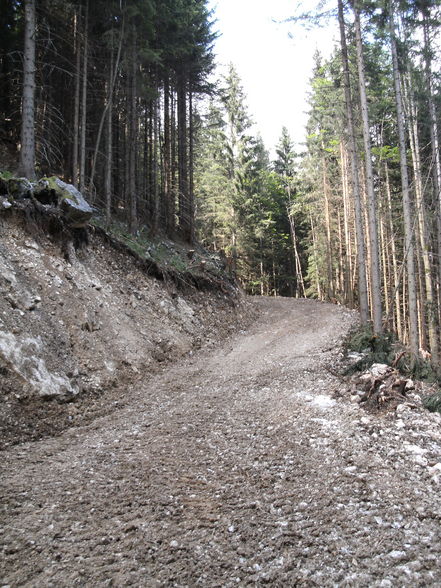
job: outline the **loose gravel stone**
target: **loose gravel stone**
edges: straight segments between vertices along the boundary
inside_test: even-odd
[[[260,317],[251,330],[239,333],[219,348],[195,354],[129,390],[123,407],[83,427],[68,430],[60,436],[9,448],[2,455],[2,554],[0,580],[4,585],[29,587],[114,586],[359,586],[380,587],[441,585],[441,515],[441,446],[440,421],[419,408],[381,416],[366,415],[358,404],[335,394],[342,384],[326,367],[340,359],[339,342],[357,317],[343,308],[306,300],[256,299]]]

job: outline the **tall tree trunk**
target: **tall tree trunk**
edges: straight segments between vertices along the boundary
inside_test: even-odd
[[[159,169],[159,159],[158,161],[159,153],[158,147],[159,129],[159,110],[158,99],[153,100],[153,146],[152,144],[153,150],[153,215],[152,224],[154,233],[157,233],[159,227],[160,205],[160,189],[159,180],[160,176]]]
[[[387,203],[387,218],[390,237],[390,245],[392,260],[393,282],[394,289],[393,304],[391,298],[390,308],[395,307],[395,325],[397,336],[401,341],[403,336],[402,321],[402,309],[400,293],[400,273],[398,266],[394,228],[393,221],[391,192],[390,187],[389,170],[386,162],[385,164],[385,174]]]
[[[385,308],[386,316],[390,315],[389,314],[389,289],[388,270],[389,264],[388,265],[387,243],[387,239],[385,222],[383,217],[381,215],[380,220],[380,225],[379,229],[380,237],[380,248],[382,260],[384,293]]]
[[[290,227],[291,238],[293,247],[295,264],[296,290],[296,297],[305,297],[305,289],[302,271],[300,258],[298,250],[296,229],[294,216],[291,210],[291,200],[289,197],[289,204],[287,208],[287,213],[289,221]]]
[[[112,51],[108,84],[109,84],[109,94],[108,100],[107,119],[106,149],[105,176],[105,209],[106,225],[109,226],[111,221],[112,187],[113,137],[112,127],[113,113],[113,93],[110,89],[110,87],[113,82],[114,62],[113,57],[113,53]]]
[[[424,318],[427,318],[427,325],[432,362],[436,366],[439,360],[437,325],[435,308],[436,308],[434,292],[432,280],[432,271],[430,257],[430,248],[428,230],[428,214],[424,200],[419,141],[417,121],[417,107],[411,90],[410,81],[409,83],[408,100],[409,104],[410,122],[410,132],[409,132],[414,173],[414,187],[416,200],[415,204],[416,208],[418,224],[418,232],[420,247],[420,252],[422,259],[422,271],[424,286],[424,290],[420,288],[422,295],[425,290],[425,300],[421,296],[421,311]]]
[[[176,228],[176,208],[178,197],[178,185],[177,176],[178,172],[177,165],[177,141],[176,104],[177,100],[173,90],[170,94],[170,153],[171,157],[170,176],[170,192],[169,207],[170,234],[174,235]]]
[[[79,134],[80,112],[81,67],[81,36],[79,32],[79,24],[81,20],[82,11],[80,5],[78,12],[75,12],[74,22],[75,40],[75,52],[76,56],[75,67],[75,83],[74,106],[73,135],[72,158],[72,182],[75,187],[78,187],[78,173],[79,175],[78,162]]]
[[[83,71],[82,88],[81,111],[81,129],[80,152],[79,188],[82,193],[85,188],[86,147],[86,138],[87,116],[87,94],[88,72],[88,30],[89,8],[89,0],[86,0],[84,31],[83,56]]]
[[[438,280],[438,295],[441,284],[441,163],[440,148],[438,132],[437,115],[434,97],[432,66],[432,51],[429,26],[430,13],[428,7],[422,8],[423,18],[424,49],[426,96],[429,108],[430,133],[432,158],[432,172],[434,191],[434,203],[436,212],[437,238],[437,248],[438,258],[437,262]],[[440,304],[438,304],[438,320],[441,320],[440,314]]]
[[[138,221],[136,184],[136,166],[137,144],[137,51],[136,28],[133,24],[132,33],[131,80],[130,87],[130,109],[129,132],[129,175],[128,179],[129,199],[129,229],[132,234],[136,233]]]
[[[331,218],[329,197],[329,193],[328,174],[324,143],[322,141],[322,148],[323,152],[322,161],[322,181],[323,193],[325,204],[324,210],[325,216],[326,244],[326,257],[328,298],[331,299],[335,297],[335,288],[333,276],[333,253],[331,229]]]
[[[390,17],[390,36],[397,115],[397,124],[399,143],[401,180],[402,190],[404,225],[405,249],[405,255],[407,271],[408,289],[409,335],[409,342],[411,351],[417,358],[419,346],[417,295],[416,284],[414,242],[413,214],[410,197],[407,163],[407,156],[405,134],[405,122],[402,103],[402,98],[398,60],[395,37],[395,30],[393,8],[392,2],[390,5],[391,12]]]
[[[36,28],[35,0],[24,0],[25,16],[24,50],[23,59],[23,80],[22,103],[21,140],[19,174],[25,176],[30,179],[35,179],[35,91],[36,85],[35,80],[36,64],[35,60]]]
[[[313,256],[315,268],[316,285],[317,295],[320,300],[323,300],[323,294],[321,288],[319,277],[318,266],[317,236],[312,214],[310,211],[309,218],[310,222],[311,232],[313,251]]]
[[[113,72],[113,76],[111,76],[109,85],[108,86],[108,94],[106,103],[101,116],[94,151],[92,158],[91,171],[89,182],[89,193],[94,194],[95,192],[93,183],[95,174],[96,165],[102,133],[107,114],[113,101],[113,95],[119,68],[122,47],[124,34],[124,28],[125,20],[123,15],[122,26],[120,36],[115,63],[113,63],[113,29],[112,32],[112,38],[111,59]]]
[[[172,236],[174,224],[174,219],[171,218],[172,211],[171,202],[172,195],[171,184],[171,144],[170,121],[170,92],[168,76],[166,76],[164,80],[164,107],[163,112],[164,120],[163,125],[164,129],[163,160],[163,170],[164,180],[163,184],[164,188],[163,200],[165,221],[165,228],[167,236]]]
[[[195,225],[194,221],[195,217],[194,184],[194,122],[193,99],[193,95],[190,87],[188,94],[189,108],[189,161],[188,165],[189,169],[189,202],[188,206],[189,212],[189,242],[192,244],[195,240]]]
[[[181,73],[180,79],[178,80],[177,97],[178,119],[178,157],[179,199],[179,223],[182,236],[185,241],[191,242],[191,229],[188,172],[187,124],[187,82],[185,74]]]
[[[359,11],[358,4],[359,0],[354,0],[354,7],[358,72],[359,82],[359,89],[362,119],[363,123],[363,136],[365,155],[365,164],[367,199],[367,205],[369,232],[369,237],[371,260],[370,268],[371,286],[371,298],[373,322],[374,333],[378,334],[382,332],[382,316],[381,283],[378,238],[376,201],[374,191],[372,161],[370,131],[367,100],[365,77],[365,71]]]
[[[343,197],[343,215],[344,237],[344,297],[345,303],[352,309],[354,305],[354,296],[352,278],[352,263],[353,247],[351,235],[350,220],[349,183],[347,169],[348,168],[347,155],[343,142],[341,142],[341,161],[342,175]],[[362,320],[363,325],[367,322],[368,314],[366,307],[366,315],[365,320]],[[363,274],[365,279],[365,271],[363,267]],[[366,306],[367,308],[367,299]]]
[[[342,0],[338,0],[338,9],[342,60],[344,73],[344,81],[345,101],[351,173],[352,190],[354,201],[355,225],[357,244],[358,289],[359,303],[361,320],[362,324],[367,324],[369,317],[369,312],[366,273],[366,256],[365,239],[361,201],[361,196],[359,176],[359,166],[355,132],[352,98],[349,71],[349,63]]]

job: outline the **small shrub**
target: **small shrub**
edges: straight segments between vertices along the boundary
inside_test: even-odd
[[[346,352],[353,352],[362,353],[363,357],[347,369],[345,374],[350,375],[358,371],[362,371],[368,369],[373,363],[381,363],[390,364],[393,359],[393,352],[392,347],[394,338],[392,333],[386,332],[380,335],[374,334],[370,325],[360,327],[352,331],[349,335],[345,343]]]
[[[424,407],[430,411],[431,412],[436,412],[441,413],[441,391],[439,391],[434,394],[424,399],[423,402]]]
[[[403,374],[414,379],[432,383],[441,383],[441,373],[432,365],[430,361],[417,357],[416,359],[410,352],[404,353],[396,364],[396,368]]]

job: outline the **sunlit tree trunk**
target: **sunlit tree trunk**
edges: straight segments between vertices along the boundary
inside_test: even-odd
[[[431,165],[434,189],[434,203],[436,208],[437,230],[437,247],[438,259],[437,263],[438,277],[438,297],[441,284],[441,165],[440,148],[438,132],[437,115],[434,96],[432,65],[432,50],[430,38],[430,23],[429,25],[430,14],[429,10],[422,2],[423,22],[424,48],[425,78],[426,86],[426,97],[429,109],[430,132],[432,160]],[[441,307],[438,303],[437,319],[441,321],[440,311]]]
[[[328,172],[324,146],[322,142],[323,157],[322,158],[322,184],[325,207],[324,208],[325,225],[326,235],[326,257],[328,298],[333,299],[335,294],[334,290],[335,290],[333,274],[333,252],[331,230],[330,198],[330,193],[328,179]]]
[[[350,160],[352,190],[354,201],[355,224],[357,243],[358,290],[360,314],[362,324],[367,324],[369,317],[368,298],[366,276],[366,260],[365,239],[361,201],[360,183],[358,174],[359,170],[359,166],[356,141],[349,71],[349,65],[342,0],[338,0],[338,8],[340,35],[340,39],[344,79],[345,102]]]
[[[380,217],[380,224],[379,228],[380,238],[380,248],[382,261],[383,279],[384,296],[385,304],[385,311],[387,317],[389,313],[389,290],[388,269],[387,240],[386,234],[386,230],[384,221],[383,217]]]
[[[341,146],[341,158],[342,176],[343,198],[343,214],[344,236],[344,256],[345,260],[344,269],[344,293],[346,304],[353,309],[354,303],[354,286],[352,276],[352,263],[353,247],[350,224],[351,220],[350,209],[349,182],[347,169],[348,167],[347,152],[342,141]],[[367,320],[367,311],[366,313],[366,322]],[[365,277],[365,273],[363,270],[363,274]]]
[[[397,125],[399,144],[401,180],[403,204],[404,229],[405,245],[405,255],[407,271],[409,326],[409,343],[411,351],[416,358],[418,353],[419,345],[418,318],[414,242],[413,214],[411,205],[408,174],[407,163],[407,155],[405,135],[405,122],[403,110],[398,60],[395,37],[395,29],[393,12],[390,13],[390,37],[392,56],[394,83],[397,114]]]
[[[397,335],[400,340],[403,337],[401,308],[400,285],[400,274],[398,266],[396,247],[392,208],[392,202],[390,186],[389,173],[387,163],[385,163],[385,179],[387,202],[387,219],[390,237],[390,249],[392,261],[393,283],[394,292],[395,326]]]
[[[290,227],[291,238],[293,246],[295,266],[296,288],[296,297],[305,297],[305,289],[301,266],[300,258],[298,249],[296,229],[294,216],[293,216],[290,205],[288,205],[287,211]]]
[[[312,213],[310,212],[309,216],[311,231],[312,242],[313,252],[313,257],[315,268],[316,287],[317,295],[320,300],[323,300],[323,295],[320,283],[319,275],[318,271],[318,262],[317,239],[316,230],[315,226]]]
[[[354,1],[354,9],[356,38],[357,60],[360,101],[363,126],[363,136],[365,156],[365,164],[367,199],[367,205],[370,249],[371,257],[370,267],[371,287],[371,297],[373,324],[374,332],[378,334],[382,332],[382,316],[381,281],[378,240],[377,219],[376,200],[374,190],[372,162],[370,130],[366,90],[365,71],[358,0]]]
[[[417,122],[417,107],[410,88],[408,96],[410,119],[410,127],[409,131],[414,175],[414,182],[415,202],[418,224],[418,232],[420,249],[420,253],[422,260],[422,270],[425,295],[425,300],[421,296],[421,313],[423,317],[427,317],[427,323],[429,342],[432,359],[433,364],[438,364],[438,344],[437,325],[435,309],[435,300],[432,281],[432,272],[430,256],[430,247],[428,229],[428,214],[424,199],[419,140]],[[423,290],[421,287],[421,292],[423,295]]]

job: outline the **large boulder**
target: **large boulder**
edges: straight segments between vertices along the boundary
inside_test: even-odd
[[[80,228],[86,226],[93,214],[93,210],[81,193],[73,185],[65,183],[56,176],[41,178],[34,186],[34,197],[44,204],[49,204],[58,205],[67,223],[73,228]]]

